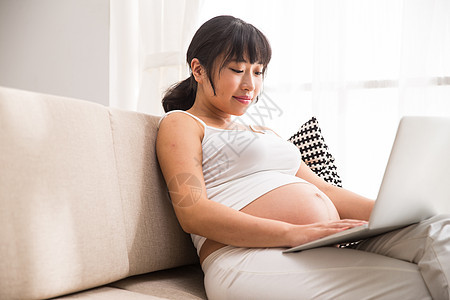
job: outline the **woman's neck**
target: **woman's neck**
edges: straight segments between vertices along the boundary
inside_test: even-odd
[[[220,128],[227,128],[233,123],[232,119],[232,115],[219,110],[211,105],[206,105],[196,99],[193,106],[188,110],[188,112],[200,118],[208,125]]]

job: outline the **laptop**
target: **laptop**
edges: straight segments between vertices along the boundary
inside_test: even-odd
[[[318,247],[354,242],[413,224],[421,221],[448,209],[448,203],[450,203],[450,118],[442,117],[425,117],[407,116],[400,120],[394,142],[385,171],[375,204],[368,223],[361,226],[356,227],[298,246],[282,251],[286,253],[300,251]]]

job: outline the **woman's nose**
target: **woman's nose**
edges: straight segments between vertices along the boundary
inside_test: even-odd
[[[247,74],[243,76],[242,83],[242,88],[249,91],[253,91],[255,88],[255,82],[253,77],[252,74]]]

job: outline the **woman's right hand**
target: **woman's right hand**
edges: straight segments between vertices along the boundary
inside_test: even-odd
[[[330,235],[336,233],[355,227],[360,226],[367,224],[367,221],[348,219],[341,220],[336,220],[324,222],[308,224],[306,225],[293,225],[291,229],[288,233],[289,246],[292,247],[298,246]]]

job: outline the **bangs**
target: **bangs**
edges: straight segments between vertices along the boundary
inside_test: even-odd
[[[240,26],[232,26],[231,30],[228,33],[226,39],[227,40],[224,53],[224,60],[220,68],[221,69],[228,63],[232,61],[243,62],[255,63],[263,65],[264,69],[264,74],[271,58],[271,48],[269,42],[263,34],[251,25],[247,23],[239,23]]]

